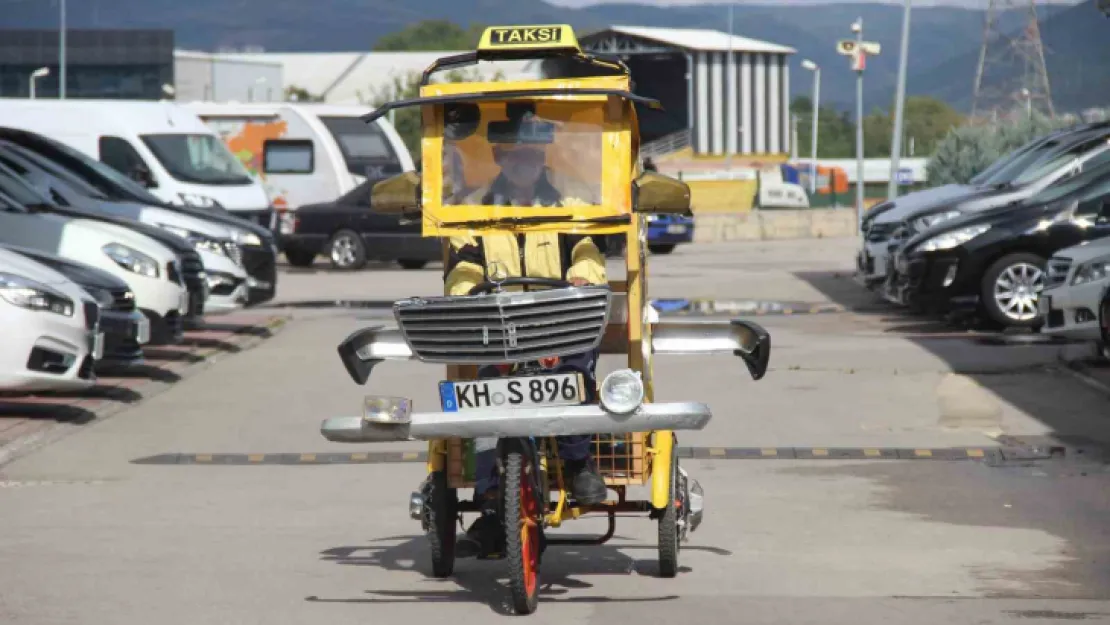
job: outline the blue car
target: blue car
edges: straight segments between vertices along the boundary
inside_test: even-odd
[[[647,216],[647,222],[648,226],[647,239],[649,251],[654,254],[667,254],[673,251],[677,244],[689,243],[693,242],[694,228],[694,219],[692,215],[657,214]]]

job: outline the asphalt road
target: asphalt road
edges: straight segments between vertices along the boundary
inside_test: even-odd
[[[707,492],[707,520],[684,548],[680,576],[669,581],[655,577],[655,526],[645,518],[621,518],[615,540],[603,547],[552,548],[544,562],[544,592],[535,623],[999,623],[1110,622],[1110,472],[1101,457],[1110,441],[1110,399],[1055,366],[1062,347],[1043,345],[1003,346],[920,319],[907,318],[863,293],[849,278],[853,246],[849,239],[689,247],[652,261],[651,296],[663,298],[703,298],[721,309],[749,310],[773,335],[772,369],[764,380],[753,383],[735,358],[674,357],[656,362],[657,398],[709,402],[716,416],[706,430],[679,437],[703,457],[683,461]],[[350,330],[383,319],[384,303],[396,297],[437,292],[441,273],[436,266],[416,272],[380,267],[352,274],[294,271],[281,277],[279,299],[294,317],[281,333],[253,349],[226,359],[136,406],[0,468],[0,624],[79,624],[484,623],[504,617],[506,593],[498,564],[460,560],[454,580],[429,580],[426,545],[407,513],[407,497],[424,475],[418,462],[313,464],[329,452],[420,451],[418,444],[348,446],[326,442],[317,431],[322,417],[357,413],[364,389],[349,382],[334,347]],[[436,404],[437,368],[405,363],[379,366],[369,388],[413,397],[418,406]],[[904,460],[836,459],[869,449],[885,455],[928,449],[939,454]],[[980,449],[984,460],[949,460],[938,456],[947,448]],[[1054,451],[1052,459],[1022,460],[995,450],[1018,446],[1033,456]],[[737,459],[736,453],[779,449],[778,459]],[[575,534],[601,530],[596,520],[571,524]],[[223,453],[253,460],[222,465]],[[601,369],[620,366],[608,357]]]

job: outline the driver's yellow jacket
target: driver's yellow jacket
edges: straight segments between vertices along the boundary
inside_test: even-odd
[[[446,295],[466,295],[474,286],[487,280],[487,270],[493,261],[503,264],[509,277],[532,277],[570,280],[580,278],[591,284],[607,284],[604,256],[590,236],[558,233],[532,233],[527,234],[500,234],[477,237],[465,236],[451,237],[449,255],[445,268],[444,289]],[[506,290],[522,290],[507,286]]]

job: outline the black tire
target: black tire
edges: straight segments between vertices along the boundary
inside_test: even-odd
[[[1100,330],[1101,339],[1099,347],[1104,359],[1110,360],[1110,288],[1103,295],[1099,307],[1098,319]]]
[[[401,267],[407,270],[418,270],[422,269],[430,262],[426,260],[408,259],[401,259],[397,261]]]
[[[449,488],[446,471],[438,471],[431,474],[429,481],[431,491],[427,496],[425,513],[428,519],[428,527],[426,531],[431,553],[433,576],[437,578],[446,578],[452,575],[455,559],[456,531],[458,519],[458,509],[457,490]]]
[[[365,245],[361,237],[355,231],[344,229],[334,234],[328,244],[326,250],[333,267],[338,270],[351,271],[362,269],[367,262]]]
[[[303,268],[311,267],[316,256],[316,252],[311,252],[304,250],[290,249],[283,252],[290,265]]]
[[[1030,273],[1028,268],[1035,268],[1039,276],[1030,284],[1021,284],[1026,287],[1035,287],[1038,282],[1042,290],[1044,286],[1046,260],[1037,255],[1029,253],[1012,253],[999,258],[985,272],[980,283],[980,306],[985,316],[991,321],[1006,327],[1033,328],[1041,325],[1042,320],[1036,306],[1039,298],[1039,291],[1032,294],[1032,312],[1029,311],[1026,295],[1022,295],[1017,309],[1012,314],[1007,312],[996,298],[996,287],[1002,288],[1000,280],[1005,274],[1025,280]]]
[[[672,253],[677,244],[648,244],[648,250],[653,254],[665,255]]]
[[[542,514],[536,494],[537,476],[526,444],[519,441],[505,441],[506,445],[503,457],[502,518],[504,523],[506,554],[509,572],[509,583],[514,611],[518,614],[526,615],[534,613],[537,609],[540,584],[540,564],[543,545]],[[532,524],[527,537],[522,536],[527,517],[539,513],[540,518]]]
[[[673,447],[670,471],[670,487],[667,505],[658,521],[658,556],[660,576],[664,578],[672,578],[677,575],[679,567],[680,540],[678,522],[678,510],[676,504],[676,498],[678,475],[678,458],[676,453],[677,449]]]

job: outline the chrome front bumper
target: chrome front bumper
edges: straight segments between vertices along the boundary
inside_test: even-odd
[[[706,404],[694,402],[644,404],[631,414],[621,415],[608,412],[598,405],[583,405],[512,409],[471,410],[451,413],[413,413],[408,423],[381,423],[367,420],[360,416],[334,417],[322,422],[321,433],[329,441],[356,443],[491,437],[539,437],[594,434],[600,432],[619,434],[658,430],[702,430],[713,416]]]

